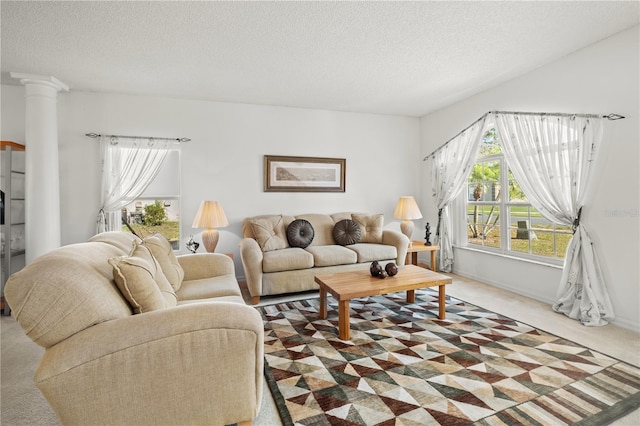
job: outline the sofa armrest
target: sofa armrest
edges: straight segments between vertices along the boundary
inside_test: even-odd
[[[391,245],[396,247],[397,253],[397,258],[395,263],[399,266],[403,266],[405,262],[407,251],[410,241],[405,235],[399,232],[391,230],[383,230],[382,243],[386,245]]]
[[[262,319],[254,308],[233,303],[215,302],[202,302],[136,315],[99,324],[86,329],[50,348],[45,353],[35,376],[36,383],[63,424],[91,424],[100,419],[116,424],[230,424],[252,420],[258,413],[262,397],[263,351],[264,336]]]
[[[201,253],[197,254],[189,254],[177,256],[178,261],[184,270],[185,274],[184,279],[188,281],[231,274],[235,276],[235,270],[233,261],[229,256],[218,253]]]
[[[254,298],[262,295],[262,288],[263,268],[262,270],[263,253],[257,241],[251,238],[245,238],[240,241],[240,256],[245,274],[245,278],[250,295]]]

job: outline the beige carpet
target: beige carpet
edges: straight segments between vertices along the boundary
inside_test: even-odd
[[[640,366],[640,334],[612,325],[596,328],[582,326],[577,322],[553,312],[547,304],[484,284],[454,275],[454,283],[447,287],[448,294],[481,307],[521,321],[637,366]],[[13,318],[3,316],[0,323],[1,345],[1,397],[0,424],[16,426],[27,425],[59,425],[54,414],[34,384],[33,377],[43,350],[27,338]],[[265,384],[262,409],[254,425],[276,426],[281,424],[271,395]],[[640,426],[640,408],[627,416],[611,424],[618,426]],[[293,295],[289,297],[268,297],[262,298],[260,305],[264,305],[299,299],[301,295]],[[303,296],[310,297],[317,297],[317,293],[312,292]]]

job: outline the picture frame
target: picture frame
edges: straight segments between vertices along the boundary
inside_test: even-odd
[[[336,158],[308,157],[264,155],[264,192],[345,192],[346,159]]]

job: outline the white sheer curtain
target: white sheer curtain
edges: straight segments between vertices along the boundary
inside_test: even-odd
[[[439,270],[446,272],[450,272],[454,260],[452,242],[452,224],[448,206],[460,193],[466,187],[467,179],[476,160],[479,147],[482,139],[486,116],[483,117],[439,149],[433,154],[431,171],[432,175],[433,195],[438,211],[438,224],[436,229],[435,244],[440,246],[440,261]]]
[[[592,168],[602,137],[603,127],[602,118],[557,115],[496,113],[495,120],[505,157],[515,177],[531,204],[546,218],[558,224],[574,226],[574,234],[567,249],[562,277],[553,309],[590,326],[606,325],[614,316],[598,260],[585,225],[579,221]]]
[[[157,141],[153,139],[137,139],[110,137],[102,136],[100,140],[100,145],[102,169],[102,189],[101,194],[102,206],[98,214],[97,227],[96,232],[113,231],[121,229],[121,209],[139,197],[156,176],[163,162],[174,143],[170,141]]]

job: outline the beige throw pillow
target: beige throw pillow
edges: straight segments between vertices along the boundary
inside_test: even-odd
[[[108,259],[113,268],[114,279],[122,294],[129,303],[133,309],[134,313],[143,313],[177,305],[177,298],[173,288],[163,273],[161,267],[148,248],[134,242],[134,247],[129,256],[124,256]]]
[[[251,227],[257,241],[263,252],[283,249],[289,247],[286,236],[283,217],[280,215],[267,218],[254,219],[250,221]]]
[[[177,257],[174,253],[170,243],[166,237],[159,233],[154,234],[154,235],[144,238],[143,243],[151,252],[160,265],[163,273],[175,291],[179,289],[182,283],[184,276],[184,270],[178,261]]]
[[[370,215],[352,214],[352,219],[360,226],[361,234],[360,243],[382,243],[383,226],[384,218],[383,214]]]

